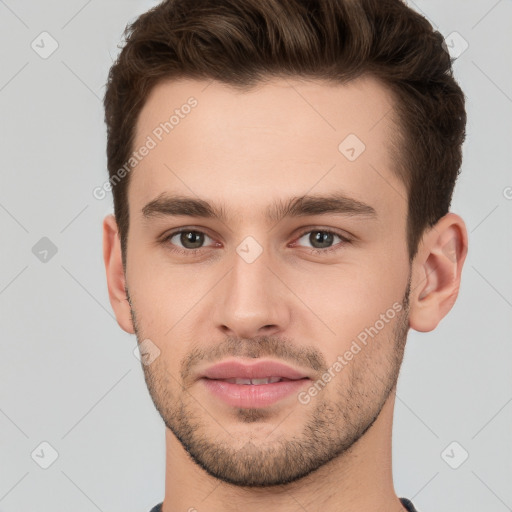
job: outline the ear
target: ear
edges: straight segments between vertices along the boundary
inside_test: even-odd
[[[443,217],[429,230],[424,235],[413,263],[413,276],[411,285],[409,322],[411,328],[417,331],[424,332],[432,331],[453,307],[459,292],[462,268],[467,254],[468,246],[468,238],[465,224],[461,217],[453,213],[448,213]]]
[[[126,294],[125,287],[125,276],[122,262],[120,238],[116,221],[114,215],[111,214],[106,216],[103,222],[103,254],[106,271],[106,275],[110,302],[116,316],[117,321],[120,327],[125,331],[131,334],[135,334],[132,321],[130,307]]]

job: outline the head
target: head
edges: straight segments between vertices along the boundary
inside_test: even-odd
[[[448,211],[460,166],[466,119],[463,94],[452,75],[451,62],[441,36],[425,19],[398,0],[264,0],[174,0],[158,4],[127,27],[125,45],[109,73],[105,100],[108,166],[116,214],[104,220],[104,250],[110,298],[121,328],[148,342],[157,357],[143,367],[150,394],[167,427],[206,472],[233,484],[261,486],[290,482],[311,473],[330,460],[347,452],[375,423],[395,388],[409,327],[431,331],[454,304],[468,240],[462,220]],[[218,402],[202,384],[201,373],[210,364],[232,357],[275,359],[301,369],[313,384],[323,381],[316,393],[306,386],[299,395],[265,408],[235,408]]]

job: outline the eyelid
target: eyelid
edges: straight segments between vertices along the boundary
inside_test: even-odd
[[[202,234],[211,239],[214,240],[212,236],[209,235],[207,231],[202,228],[189,227],[185,226],[186,227],[181,227],[168,233],[164,234],[160,242],[165,245],[166,244],[174,245],[169,242],[171,238],[182,233],[192,232]],[[208,247],[202,247],[194,249],[188,249],[176,246],[171,249],[172,251],[184,254],[195,254]],[[216,243],[218,246],[218,243],[214,241],[213,247]]]
[[[314,232],[320,232],[332,234],[340,238],[342,241],[330,247],[321,249],[316,248],[312,247],[306,247],[309,253],[316,254],[324,254],[337,251],[342,249],[348,244],[352,243],[353,239],[346,234],[342,234],[337,230],[333,228],[326,228],[318,226],[309,227],[303,229],[292,244],[293,247],[301,237],[309,233]]]
[[[312,232],[321,232],[333,234],[341,239],[341,242],[330,247],[321,249],[312,247],[307,249],[313,254],[322,254],[340,250],[346,245],[352,243],[352,237],[346,234],[342,234],[337,229],[318,226],[308,226],[310,227],[303,228],[299,234],[294,237],[294,241],[291,246],[295,246],[296,242],[305,235]],[[193,232],[202,234],[213,240],[215,239],[203,228],[199,228],[184,226],[163,235],[161,242],[163,244],[167,244],[169,240],[175,236],[184,232]],[[178,253],[186,255],[193,255],[208,248],[209,246],[192,249],[188,249],[174,246],[171,250]],[[218,246],[218,242],[216,242],[210,247]]]
[[[312,226],[304,228],[296,238],[301,238],[306,234],[312,232],[324,232],[333,234],[348,242],[352,240],[351,236],[348,233],[342,232],[334,228],[323,227],[319,226]]]

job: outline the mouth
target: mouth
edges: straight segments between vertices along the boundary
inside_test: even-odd
[[[248,379],[246,378],[240,378],[218,379],[209,379],[212,380],[220,380],[228,383],[240,385],[258,385],[271,384],[285,381],[304,380],[302,379],[290,379],[283,377],[279,377],[275,376],[277,377],[259,378]]]
[[[245,408],[263,408],[277,403],[298,393],[307,385],[312,381],[309,378],[291,379],[276,376],[272,377],[252,379],[242,378],[212,379],[204,377],[200,379],[204,386],[211,396],[219,399],[226,404],[232,407]]]
[[[295,380],[304,378],[310,376],[308,374],[299,369],[294,368],[282,362],[274,360],[259,360],[255,362],[236,358],[234,359],[228,359],[207,368],[200,373],[200,377],[218,380],[224,380],[237,379],[246,381],[239,383],[252,384],[264,384],[269,383],[264,379],[272,379],[272,383],[278,380]]]
[[[267,359],[255,361],[245,358],[231,358],[220,362],[203,370],[199,376],[199,380],[208,392],[210,396],[221,400],[228,405],[241,408],[247,408],[266,407],[276,403],[297,393],[308,383],[312,380],[306,372],[298,368],[292,367],[282,361]]]

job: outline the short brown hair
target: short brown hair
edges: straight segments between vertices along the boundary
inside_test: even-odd
[[[396,171],[408,191],[407,241],[410,261],[416,255],[420,239],[425,229],[432,226],[449,211],[453,191],[462,161],[462,144],[465,138],[466,115],[464,94],[452,75],[452,62],[444,44],[443,36],[424,18],[400,0],[166,0],[143,14],[124,29],[125,44],[109,72],[104,102],[107,131],[107,155],[110,180],[128,161],[132,152],[137,118],[152,88],[160,81],[171,78],[213,79],[246,91],[267,78],[283,76],[330,80],[339,83],[367,74],[377,77],[392,94],[395,100],[393,118],[397,120],[397,137],[393,142]],[[123,262],[125,267],[129,221],[127,195],[129,180],[129,174],[113,186],[114,211],[120,233]]]

